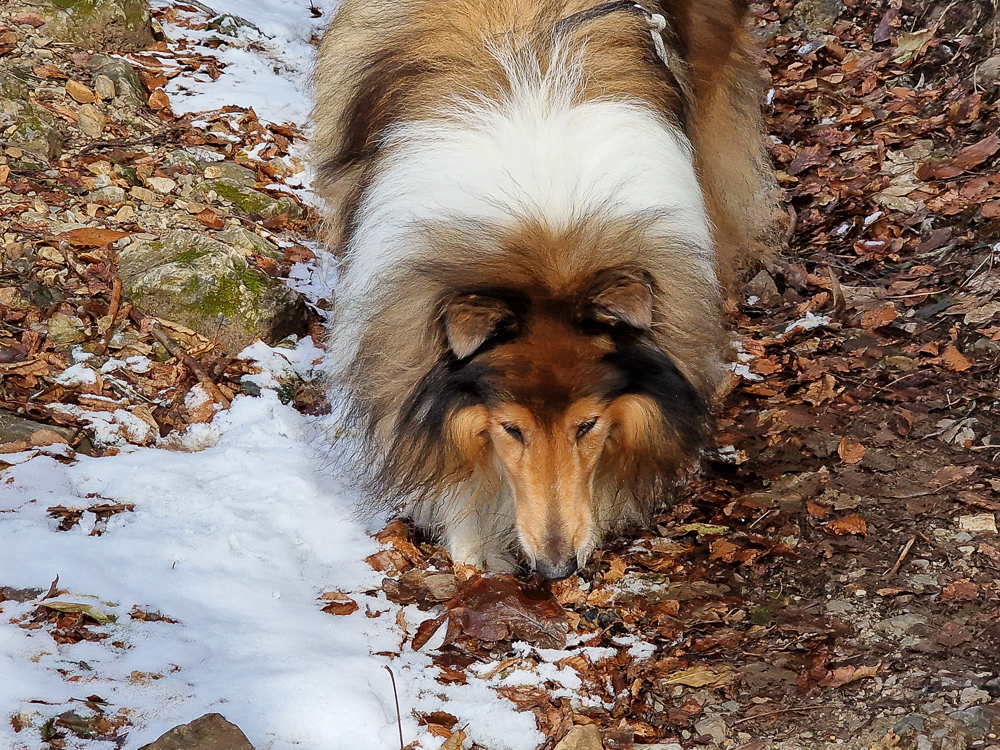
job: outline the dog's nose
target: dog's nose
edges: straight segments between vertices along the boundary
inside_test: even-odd
[[[553,581],[558,581],[566,578],[575,573],[578,568],[577,560],[575,555],[571,555],[570,557],[560,560],[554,562],[546,560],[540,558],[536,560],[535,567],[536,572],[546,579]]]

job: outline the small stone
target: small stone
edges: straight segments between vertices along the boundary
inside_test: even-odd
[[[957,520],[959,529],[970,534],[979,534],[986,533],[997,534],[997,527],[994,514],[990,513],[983,513],[959,516]]]
[[[93,92],[85,85],[77,81],[71,79],[66,82],[65,88],[67,94],[77,102],[82,104],[93,103],[97,98]]]
[[[116,221],[131,221],[135,219],[136,215],[136,211],[131,205],[125,204],[117,212],[114,217]]]
[[[1000,55],[994,55],[981,63],[976,70],[977,83],[988,86],[1000,83]]]
[[[209,713],[187,724],[175,727],[167,732],[152,743],[143,746],[140,750],[254,750],[246,735],[236,726],[217,713]]]
[[[127,194],[123,188],[116,186],[108,186],[93,191],[88,197],[88,202],[112,204],[120,204],[125,202],[127,198]]]
[[[759,300],[765,301],[778,294],[778,289],[775,282],[769,273],[765,270],[762,270],[744,286],[743,291],[744,295],[748,298],[756,297]]]
[[[97,96],[104,100],[109,100],[114,98],[116,94],[116,89],[114,81],[106,75],[100,74],[95,77],[94,82],[94,86]]]
[[[603,750],[603,744],[601,738],[600,732],[596,725],[590,725],[574,726],[567,733],[559,743],[555,746],[555,750]]]
[[[707,716],[695,724],[695,729],[699,735],[710,735],[716,744],[721,744],[729,737],[729,729],[726,723],[721,717],[715,716]]]
[[[960,694],[960,703],[964,706],[976,705],[989,702],[991,698],[990,694],[986,691],[975,687],[969,687],[963,689]]]
[[[88,104],[81,105],[80,112],[80,117],[77,124],[81,131],[86,135],[93,138],[100,137],[107,122],[106,117],[92,104]]]
[[[145,184],[150,188],[161,194],[168,194],[174,190],[177,186],[177,183],[172,179],[164,177],[150,177],[146,179]]]
[[[148,189],[136,186],[131,188],[129,192],[129,195],[139,201],[145,203],[151,203],[157,198],[154,192]]]
[[[0,443],[22,442],[30,442],[33,436],[43,432],[47,433],[52,432],[59,439],[52,442],[70,442],[75,438],[76,431],[68,428],[51,426],[18,416],[10,412],[0,410]]]

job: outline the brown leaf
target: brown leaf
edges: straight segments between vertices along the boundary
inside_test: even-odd
[[[660,682],[664,685],[685,685],[690,687],[719,686],[728,684],[734,680],[735,675],[730,667],[723,665],[713,668],[705,665],[701,665],[671,673]]]
[[[854,513],[839,519],[830,522],[824,525],[823,529],[829,533],[841,536],[852,535],[867,536],[867,525],[864,519],[858,514]]]
[[[152,109],[157,110],[168,109],[170,105],[169,99],[161,87],[152,91],[148,99],[148,104]]]
[[[946,585],[941,590],[941,600],[962,601],[973,601],[977,599],[978,595],[978,589],[976,584],[968,579],[962,579]]]
[[[457,596],[445,604],[446,613],[436,620],[423,623],[418,631],[422,646],[447,617],[451,627],[466,635],[486,641],[493,642],[515,638],[547,648],[564,648],[569,627],[566,613],[547,587],[525,583],[508,574],[489,577],[476,576],[464,583]],[[418,648],[418,639],[414,637],[414,648]]]
[[[941,362],[947,369],[958,372],[962,372],[968,369],[972,366],[973,362],[967,358],[953,345],[949,344],[940,358]]]
[[[967,642],[973,640],[973,635],[956,623],[950,622],[942,627],[940,631],[936,634],[934,640],[941,645],[948,647],[955,647]]]
[[[75,80],[71,79],[65,83],[66,93],[78,103],[82,104],[95,102],[97,98],[95,94],[85,85]]]
[[[1000,218],[1000,200],[993,200],[983,205],[981,209],[983,217],[989,219],[996,219]]]
[[[224,220],[210,208],[207,208],[198,213],[196,217],[199,223],[208,228],[219,230],[224,228],[225,224]]]
[[[876,676],[881,665],[875,665],[873,666],[863,666],[857,667],[847,666],[837,668],[828,672],[826,677],[819,681],[820,686],[836,688],[863,678]]]
[[[861,443],[849,437],[845,436],[838,446],[838,454],[844,463],[851,465],[857,464],[863,459],[866,454],[866,449]]]
[[[72,230],[56,235],[54,239],[67,242],[71,245],[79,247],[99,247],[125,237],[129,236],[130,232],[122,232],[114,230],[91,228],[81,228]]]
[[[806,506],[809,515],[820,520],[825,519],[829,514],[829,509],[812,501],[807,501]]]
[[[921,180],[952,179],[983,163],[1000,149],[1000,136],[993,134],[961,150],[956,156],[949,160],[934,162],[926,162],[918,168],[917,175]]]
[[[330,614],[339,616],[351,614],[359,609],[358,604],[348,596],[340,592],[327,592],[321,595],[320,599],[330,603],[323,607],[322,611]]]
[[[860,320],[861,326],[867,330],[871,330],[882,326],[887,325],[897,318],[898,314],[893,304],[889,302],[877,308],[869,310],[863,313]]]

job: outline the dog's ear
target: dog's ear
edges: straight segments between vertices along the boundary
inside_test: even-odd
[[[639,330],[649,330],[652,326],[653,295],[652,280],[642,272],[616,271],[602,276],[591,288],[583,303],[583,317],[600,323],[614,325],[626,325]]]
[[[471,355],[500,330],[508,327],[514,323],[514,315],[507,303],[497,298],[474,294],[464,294],[451,297],[445,302],[443,310],[443,321],[449,347],[459,360]]]

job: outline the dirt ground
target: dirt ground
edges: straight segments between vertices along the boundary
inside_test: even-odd
[[[652,744],[753,749],[830,747],[931,750],[1000,747],[1000,553],[995,514],[1000,508],[1000,136],[997,10],[994,2],[774,2],[754,6],[754,34],[762,46],[770,146],[790,217],[786,245],[730,304],[739,357],[719,411],[717,445],[652,529],[602,549],[580,575],[553,587],[575,644],[616,649],[614,657],[564,657],[581,679],[575,697],[548,686],[503,688],[502,693],[536,716],[551,749],[574,724],[596,724],[610,749]],[[23,168],[9,148],[0,169],[5,230],[4,288],[17,289],[20,300],[4,297],[2,406],[56,427],[82,426],[51,406],[66,402],[86,408],[88,394],[52,384],[69,362],[53,340],[52,316],[72,314],[96,326],[109,314],[132,345],[154,351],[158,342],[139,314],[130,325],[125,300],[116,299],[111,246],[75,245],[70,252],[41,254],[53,232],[37,219],[38,201],[83,211],[88,167],[108,154],[118,164],[154,164],[167,149],[194,145],[231,153],[234,136],[281,156],[298,133],[263,126],[236,108],[203,133],[161,107],[146,114],[156,133],[113,124],[102,146],[77,144],[61,175]],[[397,523],[386,530],[385,594],[396,601],[434,607],[441,599],[426,596],[425,573],[454,570],[438,549],[414,545],[409,530]],[[435,657],[443,682],[466,681],[473,663],[501,671],[543,662],[542,654],[460,634]],[[204,418],[184,411],[184,394],[198,383],[182,361],[168,358],[134,387],[146,395],[169,389],[174,407],[140,412],[156,436]],[[92,215],[114,229],[140,232],[171,212],[208,227],[230,219],[249,227],[262,222],[229,208],[157,199],[133,219],[98,206]],[[239,392],[241,365],[202,337],[167,331],[200,361],[224,400]],[[258,267],[276,277],[310,254],[297,244],[281,259],[255,258]],[[266,225],[270,236],[301,240],[311,224],[309,220]],[[440,736],[452,736],[455,717],[439,714],[420,718]],[[57,61],[67,75],[87,81],[85,56]],[[87,262],[73,267],[85,284],[67,285],[67,254]],[[304,411],[317,408],[311,390],[295,394]],[[84,435],[73,440],[77,450],[100,454]],[[145,83],[153,93],[166,81],[147,74]],[[261,185],[281,179],[281,174],[259,172]]]

